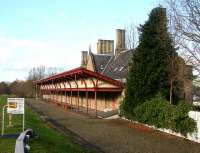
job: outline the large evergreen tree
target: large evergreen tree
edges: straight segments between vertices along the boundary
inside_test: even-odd
[[[167,28],[167,24],[166,9],[161,7],[157,7],[152,10],[149,16],[149,20],[145,22],[145,24],[140,26],[139,44],[135,51],[128,75],[127,82],[125,97],[124,101],[122,105],[122,110],[127,117],[134,116],[133,109],[138,105],[153,97],[158,93],[161,93],[165,97],[169,96],[169,78],[168,74],[169,70],[168,65],[168,57],[169,57],[176,53],[176,52],[173,46],[172,41],[168,32]]]

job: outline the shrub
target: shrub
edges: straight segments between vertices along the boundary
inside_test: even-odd
[[[189,105],[185,102],[181,102],[180,101],[178,105],[173,105],[171,104],[166,100],[158,95],[150,100],[140,105],[134,109],[134,112],[136,120],[143,123],[156,126],[158,128],[165,128],[170,129],[176,132],[178,132],[186,136],[188,132],[189,133],[190,133],[196,130],[196,122],[191,118],[188,115],[189,110],[191,109]]]
[[[129,111],[126,110],[128,109],[126,104],[124,100],[123,100],[120,105],[119,110],[120,110],[119,115],[120,116],[124,116],[128,119],[133,120],[135,120],[134,116],[132,115],[134,114]]]

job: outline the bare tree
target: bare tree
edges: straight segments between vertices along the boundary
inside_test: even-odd
[[[55,67],[48,67],[50,68],[46,68],[46,77],[54,75],[58,73],[59,71],[60,73],[60,69]]]
[[[168,67],[169,71],[168,76],[169,76],[169,80],[170,92],[169,90],[170,96],[170,103],[171,105],[173,101],[172,96],[173,98],[174,83],[176,81],[179,79],[179,75],[178,70],[179,72],[179,66],[178,68],[179,64],[179,58],[177,54],[171,54],[173,55],[168,55]]]
[[[42,79],[49,76],[57,74],[60,70],[59,68],[53,67],[48,67],[48,68],[44,66],[38,66],[40,67],[35,67],[30,70],[28,76],[28,80],[37,80]]]
[[[133,24],[129,24],[131,25],[125,26],[126,36],[126,41],[125,39],[126,43],[126,49],[135,49],[137,45],[137,33],[136,26]]]
[[[44,66],[41,66],[33,68],[29,71],[28,80],[37,80],[41,79],[45,77],[46,69],[46,67]]]
[[[181,54],[185,59],[187,63],[192,65],[195,71],[199,76],[200,72],[200,1],[198,0],[166,0],[168,9],[169,23],[170,32],[171,32],[176,46],[178,47]]]

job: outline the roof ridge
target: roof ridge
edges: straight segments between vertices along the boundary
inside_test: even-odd
[[[122,51],[118,54],[124,53],[130,51],[134,51],[134,49],[129,49],[127,50]]]
[[[69,78],[65,76],[69,75],[67,76],[75,75],[76,77],[76,73],[78,75],[82,72],[87,73],[91,78],[91,76],[106,81],[122,88],[123,88],[124,84],[112,78],[105,75],[101,74],[97,72],[94,72],[85,68],[79,67],[77,68],[66,71],[64,72],[66,73],[60,73],[52,77],[49,77],[41,80],[33,81],[33,83],[38,84],[42,82],[52,81],[59,78],[59,77],[62,78],[60,77],[65,78]]]
[[[104,56],[115,56],[112,54],[101,54],[95,53],[97,54],[93,53],[94,57],[95,55]]]
[[[133,49],[128,49],[130,50],[125,50],[120,52],[116,57],[115,55],[115,60],[122,54],[128,52],[133,52],[135,50]]]

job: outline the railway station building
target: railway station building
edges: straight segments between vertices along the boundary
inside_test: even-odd
[[[58,74],[39,80],[35,81],[37,97],[64,107],[64,109],[70,109],[92,115],[102,117],[106,117],[111,116],[118,113],[119,106],[122,101],[124,97],[124,88],[126,81],[126,79],[130,65],[134,52],[134,50],[126,50],[125,46],[125,30],[121,29],[117,29],[116,32],[117,37],[116,41],[115,53],[113,50],[113,40],[105,40],[98,40],[97,45],[97,54],[95,54],[90,51],[81,51],[81,66],[77,68]],[[185,79],[183,81],[184,83],[182,93],[183,97],[187,100],[191,101],[192,93],[192,81],[191,77],[192,73],[192,67],[185,64],[184,60],[180,60],[180,76]]]

